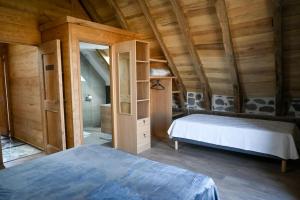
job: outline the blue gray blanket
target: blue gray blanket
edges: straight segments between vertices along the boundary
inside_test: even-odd
[[[127,199],[134,200],[150,199],[165,200],[183,200],[187,199],[208,200],[217,200],[218,197],[215,184],[211,178],[186,170],[156,162],[135,156],[113,149],[96,145],[86,145],[76,148],[58,153],[32,161],[22,165],[6,169],[0,171],[0,199],[3,200],[51,199],[56,200],[79,199],[90,199],[123,200]]]

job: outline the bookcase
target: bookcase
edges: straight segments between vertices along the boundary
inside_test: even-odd
[[[115,44],[115,56],[117,69],[116,74],[118,86],[117,85],[118,102],[119,108],[116,112],[117,120],[117,148],[132,153],[137,154],[150,148],[151,146],[150,117],[150,78],[149,43],[144,41],[134,40]]]

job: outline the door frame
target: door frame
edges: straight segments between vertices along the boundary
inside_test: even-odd
[[[111,122],[112,130],[112,147],[115,148],[117,147],[116,138],[116,132],[114,126],[116,122],[115,121],[115,108],[116,97],[114,94],[114,88],[116,83],[116,79],[114,78],[114,74],[115,68],[112,61],[113,59],[113,45],[104,42],[100,42],[96,40],[79,39],[77,42],[78,48],[78,55],[78,61],[77,61],[79,65],[78,70],[78,79],[76,80],[81,80],[81,76],[80,55],[80,42],[88,43],[93,44],[100,45],[104,45],[109,47],[109,56],[110,58],[109,63],[109,67],[110,87],[110,98],[111,110],[111,114],[112,124]],[[83,108],[82,92],[81,82],[80,81],[79,93],[80,99],[79,97],[80,105],[80,110],[81,136],[81,144],[85,143],[84,142],[83,133],[83,111],[82,106]]]

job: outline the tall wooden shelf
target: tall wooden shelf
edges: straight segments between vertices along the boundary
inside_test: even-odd
[[[168,138],[167,131],[172,121],[172,78],[174,77],[150,77],[151,80],[155,82],[158,81],[162,86],[163,84],[164,89],[162,90],[151,89],[150,95],[151,94],[150,100],[151,102],[151,126],[152,134],[157,138],[162,139],[160,140],[165,140]]]
[[[151,106],[151,126],[152,134],[157,138],[165,141],[168,137],[167,131],[172,121],[172,79],[176,77],[172,76],[151,76],[150,78],[153,83],[158,81],[165,88],[162,90],[152,89],[150,90],[151,98],[150,96]],[[157,59],[150,59],[150,68],[168,68],[167,60]]]
[[[125,84],[120,84],[118,88],[119,94],[119,101],[123,96],[130,108],[127,113],[117,112],[118,134],[118,148],[135,154],[151,148],[150,116],[150,80],[149,76],[150,72],[149,49],[149,43],[143,41],[135,40],[121,43],[116,46],[116,59],[120,53],[129,52],[130,62],[118,62],[121,63],[126,63],[129,65],[130,77],[118,76],[119,82],[126,83],[124,80],[130,79],[127,87]],[[124,95],[121,91],[123,90],[130,93]],[[124,67],[118,71],[124,71]],[[130,90],[127,89],[129,86]]]
[[[165,141],[168,137],[167,131],[170,126],[172,122],[172,119],[183,115],[185,113],[180,109],[183,107],[184,101],[182,97],[182,91],[178,87],[176,83],[176,76],[150,76],[151,81],[152,80],[158,81],[164,86],[164,90],[159,90],[151,89],[151,95],[150,99],[151,103],[151,125],[152,135]],[[168,64],[166,60],[158,59],[150,59],[150,68],[160,68],[164,67],[168,68]],[[178,102],[178,109],[173,109],[173,99],[176,99]]]

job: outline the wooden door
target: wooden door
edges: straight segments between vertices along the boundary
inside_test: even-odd
[[[114,51],[114,66],[115,82],[114,87],[116,103],[115,111],[116,117],[116,122],[117,148],[127,151],[127,152],[136,153],[136,107],[135,103],[136,95],[136,91],[135,87],[136,82],[135,71],[135,62],[136,58],[135,53],[135,41],[127,41],[119,43],[113,45]]]
[[[5,55],[5,47],[4,45],[0,45],[0,86],[0,135],[7,135],[9,131],[8,120],[7,101],[6,88],[5,79],[6,75],[5,70],[6,66]]]
[[[41,76],[43,84],[43,103],[44,133],[45,151],[48,153],[54,153],[66,149],[65,129],[63,97],[62,67],[61,66],[61,57],[60,40],[54,40],[45,43],[41,45],[42,67],[42,72]]]

